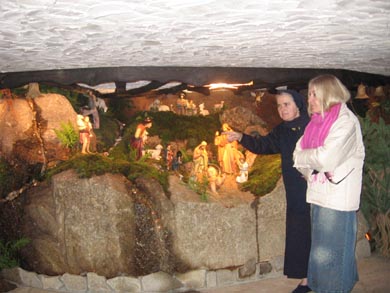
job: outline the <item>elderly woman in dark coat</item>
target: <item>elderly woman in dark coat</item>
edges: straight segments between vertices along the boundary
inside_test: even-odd
[[[307,284],[307,272],[311,241],[310,228],[310,206],[306,202],[306,195],[307,183],[300,173],[293,166],[293,160],[292,156],[296,143],[303,133],[306,126],[309,121],[305,99],[302,95],[295,91],[291,90],[285,90],[279,92],[276,96],[278,112],[283,121],[272,130],[268,135],[255,137],[245,134],[237,132],[225,132],[229,141],[237,140],[243,146],[250,151],[256,154],[275,154],[280,153],[282,160],[282,172],[286,193],[287,208],[286,217],[286,235],[284,269],[284,274],[289,278],[303,279],[293,293],[305,293],[311,291]]]

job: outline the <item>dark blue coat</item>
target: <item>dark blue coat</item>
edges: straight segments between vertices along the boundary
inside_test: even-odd
[[[286,216],[286,244],[285,253],[284,274],[291,278],[305,278],[307,275],[307,268],[311,242],[310,229],[310,205],[306,203],[306,193],[307,185],[305,180],[302,176],[293,166],[293,162],[292,155],[297,141],[302,136],[309,119],[306,115],[289,122],[283,122],[277,126],[266,136],[261,136],[255,137],[244,134],[240,142],[240,144],[250,151],[256,154],[281,154],[283,182],[285,186],[286,192],[287,211]]]

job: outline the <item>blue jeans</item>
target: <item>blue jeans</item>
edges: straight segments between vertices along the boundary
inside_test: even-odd
[[[356,211],[345,212],[322,207],[312,204],[311,210],[312,226],[312,240],[308,271],[308,285],[315,293],[343,293],[350,292],[358,280],[358,276],[355,255],[355,251],[357,228],[357,220]]]

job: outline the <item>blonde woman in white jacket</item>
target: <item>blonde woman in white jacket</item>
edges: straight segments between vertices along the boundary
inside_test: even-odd
[[[308,181],[307,201],[311,206],[312,240],[308,271],[308,286],[317,293],[344,292],[350,292],[358,279],[355,255],[355,251],[357,224],[356,212],[359,208],[362,180],[362,172],[364,157],[364,148],[359,121],[353,113],[347,108],[346,103],[350,99],[350,94],[343,84],[334,75],[322,75],[312,79],[309,83],[308,90],[308,102],[311,119],[302,137],[297,143],[294,153],[294,165]]]

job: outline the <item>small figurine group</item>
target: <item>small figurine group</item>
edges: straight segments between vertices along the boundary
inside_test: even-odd
[[[209,156],[207,148],[207,142],[203,141],[195,147],[193,154],[193,168],[191,172],[191,177],[198,182],[203,182],[206,178],[213,194],[217,194],[217,188],[221,187],[225,180],[227,175],[234,175],[237,183],[242,183],[248,181],[248,170],[249,166],[245,159],[245,156],[239,151],[237,142],[228,142],[226,136],[223,132],[232,130],[228,124],[225,122],[222,126],[222,133],[216,132],[214,143],[218,148],[218,165],[209,164]],[[147,155],[151,158],[157,160],[164,159],[167,170],[177,171],[182,163],[182,152],[177,150],[176,155],[171,144],[167,145],[165,151],[161,144],[158,144],[155,149],[144,150],[145,143],[148,137],[148,128],[152,127],[152,118],[146,117],[137,127],[134,135],[131,139],[130,145],[136,152],[136,159],[138,160],[143,156]]]
[[[151,156],[149,157],[158,161],[162,159],[163,159],[166,165],[166,167],[167,171],[171,170],[175,171],[179,169],[179,168],[182,163],[182,155],[181,151],[177,151],[175,156],[171,143],[170,145],[169,143],[164,151],[162,144],[158,144],[155,148],[156,149],[148,149],[143,151],[143,155],[147,155]]]
[[[136,160],[138,160],[145,155],[149,155],[152,159],[159,160],[164,159],[166,163],[167,170],[171,170],[175,171],[179,169],[179,168],[182,163],[182,155],[181,151],[177,151],[175,155],[171,144],[168,144],[165,150],[161,144],[159,144],[153,149],[144,149],[148,136],[148,131],[146,130],[152,127],[152,120],[150,117],[146,117],[142,122],[138,124],[134,135],[131,139],[130,144],[131,148],[136,151]]]
[[[213,194],[218,194],[217,189],[222,186],[228,174],[232,175],[237,174],[236,181],[238,183],[242,183],[248,181],[248,172],[249,166],[245,159],[244,155],[231,143],[228,143],[226,138],[223,134],[221,135],[217,131],[215,139],[215,143],[218,147],[218,155],[219,167],[209,163],[208,156],[207,145],[207,141],[202,141],[199,145],[195,147],[193,154],[193,164],[192,177],[198,182],[203,182],[206,176],[210,189]],[[223,131],[229,131],[230,127],[225,123],[223,126]]]
[[[178,171],[183,162],[182,159],[182,152],[178,150],[177,152],[176,150],[176,156],[175,154],[171,144],[168,144],[165,153],[165,158],[166,166],[167,170]]]
[[[193,164],[192,177],[195,181],[200,182],[204,182],[205,178],[207,178],[210,189],[213,194],[218,194],[217,190],[223,183],[225,179],[225,174],[221,175],[219,171],[215,166],[209,165],[208,161],[207,142],[203,141],[194,149],[193,156]]]

